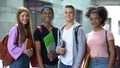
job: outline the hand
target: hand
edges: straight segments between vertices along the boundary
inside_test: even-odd
[[[27,55],[29,57],[31,57],[33,54],[33,49],[27,49],[26,51],[25,49],[23,53]]]
[[[66,41],[62,40],[62,44],[61,47],[64,48],[65,48],[65,42]]]
[[[55,57],[56,52],[54,51],[50,51],[47,55],[49,60],[50,59],[51,59]]]
[[[64,55],[66,50],[65,48],[61,47],[59,47],[58,50],[61,55]]]

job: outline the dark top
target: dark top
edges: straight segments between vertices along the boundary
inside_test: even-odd
[[[39,40],[41,43],[41,53],[42,59],[44,64],[51,65],[53,65],[57,64],[58,60],[58,57],[57,57],[52,61],[49,60],[47,56],[47,50],[45,46],[45,44],[43,38],[49,34],[50,33],[47,28],[43,25],[41,25],[42,31],[41,33],[38,28],[35,30],[34,35],[34,41]],[[56,47],[57,45],[57,35],[58,31],[57,33],[58,29],[59,28],[53,27],[52,30],[55,41]]]

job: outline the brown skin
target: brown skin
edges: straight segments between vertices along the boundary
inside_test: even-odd
[[[101,19],[97,13],[91,13],[90,16],[90,18],[89,18],[94,29],[92,30],[97,31],[104,30],[101,25],[100,22],[101,24],[102,18]],[[108,68],[112,68],[113,64],[114,64],[115,54],[115,47],[114,40],[109,40],[108,42],[109,46],[109,50],[110,54],[109,57],[109,61]]]
[[[41,16],[43,20],[43,24],[48,30],[50,33],[52,31],[52,27],[53,27],[51,23],[52,19],[54,15],[54,13],[50,10],[43,10],[41,14]],[[44,68],[44,66],[41,54],[41,42],[39,41],[35,41],[35,45],[36,51],[38,62],[40,66],[40,68]],[[57,53],[56,52],[52,52],[52,51],[48,53],[48,58],[51,59],[52,59],[52,58],[57,56]]]
[[[41,54],[41,42],[39,41],[35,41],[35,47],[37,58],[38,62],[40,66],[40,68],[44,68],[44,67]],[[38,57],[39,57],[39,58],[38,59]]]
[[[108,40],[109,48],[110,56],[109,57],[109,61],[108,68],[112,68],[113,64],[114,64],[115,56],[115,51],[114,40],[110,40],[109,42]]]

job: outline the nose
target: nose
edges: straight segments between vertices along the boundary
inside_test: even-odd
[[[28,19],[28,16],[24,16],[24,19]]]

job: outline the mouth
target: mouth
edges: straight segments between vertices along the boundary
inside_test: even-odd
[[[51,18],[46,18],[48,20]]]

